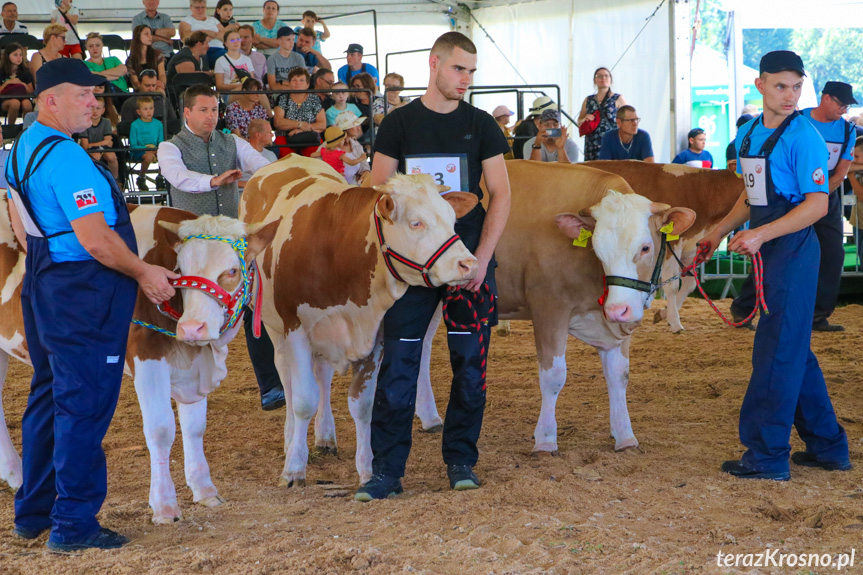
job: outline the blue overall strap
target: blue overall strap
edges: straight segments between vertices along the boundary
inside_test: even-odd
[[[776,144],[783,133],[793,119],[800,115],[796,110],[786,117],[780,125],[768,138],[764,143],[757,155],[767,158],[772,152]],[[739,155],[742,156],[748,155],[751,142],[750,138],[752,133],[760,120],[763,123],[763,114],[759,118],[755,120],[743,139],[740,150]]]
[[[16,139],[10,154],[12,168],[15,180],[15,187],[22,202],[30,218],[45,238],[47,239],[74,232],[72,230],[62,231],[49,235],[45,233],[35,216],[30,202],[25,190],[25,184],[41,165],[51,151],[61,142],[68,139],[61,136],[53,135],[40,142],[32,153],[24,172],[23,177],[20,176],[18,167],[17,152],[18,145],[20,140]],[[39,151],[46,150],[39,158]],[[34,165],[38,157],[38,162]]]
[[[840,154],[844,153],[849,143],[850,139],[852,133],[856,133],[854,126],[846,120],[842,120],[845,122],[845,135],[842,146],[840,150]],[[830,170],[828,175],[831,176],[835,173],[836,167]],[[838,166],[838,160],[837,163]]]

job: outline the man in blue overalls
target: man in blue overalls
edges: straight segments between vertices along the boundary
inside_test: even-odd
[[[823,140],[810,122],[795,111],[805,76],[801,58],[791,51],[774,51],[763,56],[756,85],[764,100],[764,113],[741,127],[737,141],[738,161],[737,172],[742,175],[747,190],[715,230],[700,242],[708,251],[700,260],[709,260],[722,238],[750,219],[750,229],[736,233],[729,243],[729,250],[749,256],[762,252],[764,272],[764,293],[769,312],[761,315],[755,336],[752,359],[753,371],[740,413],[739,431],[741,442],[747,449],[740,460],[724,461],[721,470],[741,478],[789,480],[790,433],[793,424],[807,449],[790,457],[794,464],[831,470],[851,470],[846,431],[837,422],[820,367],[809,346],[821,249],[812,225],[828,212],[827,159]]]
[[[813,225],[819,242],[821,254],[813,319],[813,330],[823,332],[845,331],[843,326],[829,323],[828,319],[836,308],[845,256],[843,244],[842,194],[840,188],[852,161],[856,134],[854,126],[842,118],[842,114],[847,112],[849,105],[857,103],[852,94],[852,88],[849,84],[830,81],[825,84],[819,106],[802,110],[800,114],[810,121],[825,141],[828,153],[828,186],[829,194],[827,214]],[[732,314],[737,318],[746,317],[755,305],[754,283],[750,274],[731,306]]]
[[[66,552],[89,548],[118,548],[128,539],[100,526],[96,518],[107,492],[106,460],[101,444],[116,407],[122,377],[127,339],[138,283],[150,301],[163,302],[175,293],[169,281],[179,275],[138,259],[135,236],[121,190],[105,167],[95,163],[69,136],[90,126],[91,110],[96,104],[92,88],[105,80],[91,73],[81,60],[59,59],[44,64],[37,73],[39,119],[19,137],[7,161],[5,175],[9,183],[10,215],[17,239],[27,249],[26,270],[21,296],[26,339],[34,370],[28,402],[22,421],[23,483],[15,498],[15,536],[33,540],[50,527],[49,549]]]
[[[503,155],[510,149],[494,118],[462,100],[476,70],[476,46],[459,32],[449,32],[437,38],[429,57],[430,77],[427,93],[386,116],[376,139],[371,183],[384,184],[395,172],[432,174],[438,183],[476,194],[481,199],[480,179],[483,175],[490,198],[487,213],[480,204],[456,222],[455,230],[477,259],[478,275],[461,289],[476,292],[485,282],[490,292],[496,295],[493,252],[509,217],[510,191]],[[373,477],[356,492],[355,499],[365,501],[389,497],[402,491],[401,481],[410,449],[423,339],[445,289],[411,286],[386,314],[383,321],[383,351],[372,414],[371,437]],[[452,490],[477,489],[481,483],[472,469],[478,460],[478,444],[486,398],[485,370],[491,327],[497,323],[494,313],[478,332],[450,331],[447,339],[454,376],[444,423],[442,452]]]

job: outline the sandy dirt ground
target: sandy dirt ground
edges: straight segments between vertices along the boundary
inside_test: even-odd
[[[180,437],[175,443],[172,469],[185,519],[170,526],[152,526],[148,506],[149,464],[134,387],[126,380],[116,415],[105,442],[109,469],[109,492],[99,520],[133,538],[129,547],[113,552],[89,551],[69,557],[47,553],[44,536],[28,544],[12,537],[13,494],[0,490],[0,574],[139,574],[404,573],[479,574],[566,573],[829,573],[831,568],[717,568],[716,553],[846,553],[856,546],[856,567],[842,572],[863,572],[863,367],[860,359],[863,307],[852,305],[839,309],[833,318],[848,327],[844,334],[815,334],[813,340],[840,420],[848,432],[855,469],[846,473],[794,468],[792,482],[743,481],[719,472],[719,463],[742,453],[737,437],[737,415],[750,370],[752,331],[727,329],[702,301],[689,299],[682,314],[686,332],[673,336],[664,325],[644,325],[633,335],[629,409],[642,452],[615,454],[609,431],[607,394],[599,360],[594,350],[572,339],[568,356],[569,377],[558,403],[560,456],[535,457],[530,454],[540,399],[531,324],[515,321],[510,337],[493,337],[488,380],[488,401],[477,470],[485,484],[478,492],[450,492],[440,454],[440,435],[420,434],[418,421],[402,497],[363,504],[350,499],[357,480],[354,464],[355,434],[346,401],[347,377],[338,377],[334,385],[334,410],[340,446],[338,456],[311,455],[306,488],[279,488],[276,483],[283,464],[283,411],[263,413],[242,337],[232,343],[228,378],[211,397],[205,445],[214,481],[228,502],[219,508],[196,507],[184,482]],[[4,400],[14,441],[20,446],[20,417],[25,406],[29,369],[18,363],[11,365]],[[435,346],[433,380],[440,410],[448,393],[449,370],[444,344]],[[346,485],[346,490],[325,489],[325,485]],[[803,448],[794,435],[792,449]]]

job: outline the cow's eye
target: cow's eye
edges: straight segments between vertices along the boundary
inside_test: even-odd
[[[234,277],[237,275],[238,271],[236,268],[232,268],[226,271],[226,275],[229,277]]]
[[[650,246],[648,245],[644,245],[641,250],[642,253],[644,254],[649,252],[650,250]]]
[[[419,230],[424,228],[423,222],[419,220],[412,220],[414,221],[410,221],[410,225],[411,229],[415,230]]]

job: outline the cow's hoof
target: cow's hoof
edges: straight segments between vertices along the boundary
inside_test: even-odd
[[[531,453],[532,456],[540,457],[541,456],[559,456],[558,446],[555,441],[555,443],[548,443],[536,444]]]
[[[672,334],[680,334],[684,332],[685,331],[683,326],[676,327],[672,326],[670,326],[670,327]]]
[[[427,428],[422,428],[421,431],[425,433],[431,434],[435,434],[442,433],[443,429],[443,423],[439,423],[431,426]]]
[[[182,519],[182,514],[178,512],[175,514],[164,514],[154,515],[152,520],[153,524],[158,525],[170,525]]]
[[[654,314],[653,321],[654,325],[660,322],[664,319],[663,312],[666,310],[656,310]]]
[[[305,478],[289,478],[281,477],[279,481],[279,486],[282,487],[292,488],[299,487],[306,487],[306,482]]]
[[[633,437],[616,443],[614,450],[617,452],[632,451],[636,451],[640,453],[642,451],[638,447],[638,442],[636,438]]]
[[[330,455],[337,456],[338,450],[335,445],[320,445],[315,447],[316,453],[320,456],[325,456]]]
[[[221,496],[217,494],[213,496],[207,497],[195,503],[205,507],[216,507],[222,505],[226,500]]]
[[[535,457],[540,458],[559,457],[560,453],[557,449],[552,451],[534,451],[530,454]]]

